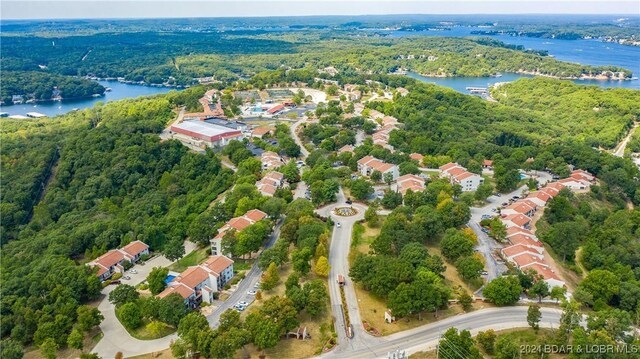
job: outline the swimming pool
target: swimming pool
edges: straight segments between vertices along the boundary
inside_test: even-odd
[[[177,276],[169,274],[164,281],[165,284],[168,284]]]

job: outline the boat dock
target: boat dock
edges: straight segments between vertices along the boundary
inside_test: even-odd
[[[466,90],[473,94],[488,94],[488,88],[480,87],[466,87]]]
[[[40,118],[47,117],[46,115],[41,113],[35,112],[29,112],[25,114],[27,115],[25,116],[32,118]]]

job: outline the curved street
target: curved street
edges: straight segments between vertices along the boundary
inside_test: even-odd
[[[369,347],[345,351],[337,350],[324,354],[318,357],[325,358],[388,358],[388,354],[397,350],[405,351],[410,354],[420,351],[427,351],[435,349],[441,335],[450,327],[455,327],[461,330],[467,329],[474,335],[481,331],[491,329],[498,331],[508,329],[529,327],[526,319],[528,306],[516,306],[514,307],[490,308],[459,315],[413,329],[382,337],[370,337],[370,343]],[[558,309],[541,307],[542,318],[539,324],[543,328],[558,328],[562,312]]]

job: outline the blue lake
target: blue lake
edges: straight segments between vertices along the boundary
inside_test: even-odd
[[[640,76],[640,47],[628,46],[612,43],[606,43],[596,39],[584,40],[567,40],[521,37],[505,35],[488,36],[508,44],[521,45],[528,49],[545,50],[558,60],[596,66],[613,65],[632,70],[634,78]],[[456,37],[479,36],[470,33],[475,30],[487,30],[474,27],[454,27],[449,30],[401,31],[376,31],[382,33],[386,33],[392,37],[427,36],[435,36]],[[459,90],[461,81],[466,81],[462,89],[467,86],[477,86],[484,82],[484,86],[489,82],[511,81],[521,77],[528,77],[515,74],[503,74],[503,78],[476,78],[436,79],[428,78],[428,82],[433,82]],[[589,85],[597,85],[605,87],[640,89],[640,80],[619,81],[579,80],[575,83]]]
[[[100,97],[71,100],[39,102],[35,104],[25,104],[0,107],[0,112],[6,112],[12,115],[24,115],[29,112],[36,112],[44,114],[51,117],[69,112],[76,108],[81,109],[93,107],[98,102],[106,102],[129,98],[166,93],[174,89],[166,87],[155,87],[123,83],[116,81],[97,81],[106,88],[112,88],[111,92],[105,92],[105,95]]]
[[[519,37],[504,35],[489,36],[509,44],[521,45],[528,49],[545,50],[559,60],[597,66],[604,65],[614,65],[629,69],[633,72],[636,77],[640,75],[640,47],[627,46],[614,43],[605,43],[598,40],[565,40]],[[51,117],[69,112],[76,108],[81,109],[92,107],[96,103],[100,101],[105,102],[128,98],[152,95],[169,92],[172,88],[145,86],[121,83],[116,81],[99,81],[103,86],[112,88],[112,92],[106,92],[103,97],[73,100],[67,100],[60,102],[47,102],[0,107],[0,112],[6,112],[12,115],[24,115],[28,112],[39,112]],[[503,77],[455,78],[429,78],[414,74],[408,75],[419,80],[448,87],[463,93],[467,93],[465,87],[486,87],[494,83],[513,81],[523,77],[532,76],[507,73],[503,73]],[[477,36],[470,33],[475,30],[483,30],[476,27],[454,27],[450,30],[404,31],[396,31],[374,30],[379,33],[385,33],[392,37],[425,36],[435,36],[456,37]],[[575,80],[579,84],[636,89],[640,89],[640,80],[620,81]]]

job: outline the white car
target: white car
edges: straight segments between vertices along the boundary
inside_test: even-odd
[[[247,294],[252,296],[256,295],[256,291],[255,290],[251,290],[247,292]]]
[[[133,269],[132,268],[129,272],[132,274],[137,274],[138,273],[137,270]]]
[[[239,306],[246,307],[250,304],[249,303],[245,301],[239,301],[237,305]]]
[[[341,224],[338,222],[336,222],[336,226],[339,228],[341,228]]]

